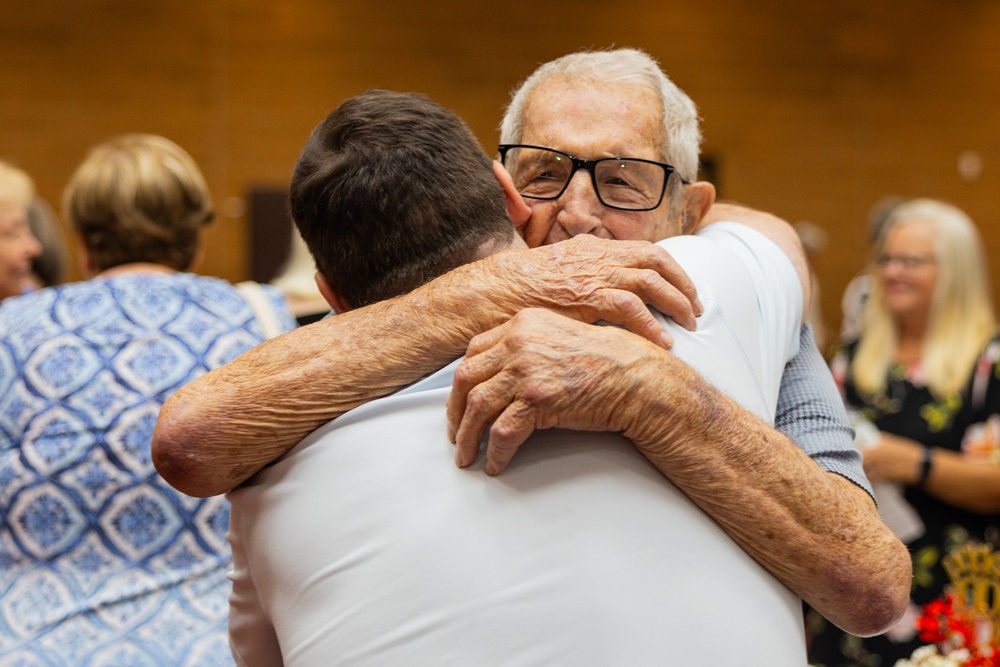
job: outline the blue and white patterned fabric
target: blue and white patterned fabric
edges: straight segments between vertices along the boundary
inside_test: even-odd
[[[225,281],[188,274],[146,273],[65,285],[6,300],[0,308],[0,665],[232,665],[227,636],[230,554],[225,538],[229,509],[224,498],[194,499],[172,489],[157,474],[151,461],[150,440],[160,406],[176,389],[207,370],[221,365],[264,340],[249,304]],[[281,294],[269,287],[267,293],[285,331],[295,325]]]

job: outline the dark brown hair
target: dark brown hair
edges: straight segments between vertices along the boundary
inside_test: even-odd
[[[469,129],[455,114],[422,95],[375,90],[347,100],[318,125],[307,142],[293,173],[290,196],[292,216],[316,263],[318,269],[353,308],[403,294],[456,267],[479,258],[484,248],[507,246],[514,232],[506,212],[503,193],[491,170],[491,162]]]

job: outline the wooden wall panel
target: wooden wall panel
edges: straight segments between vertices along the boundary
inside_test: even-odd
[[[713,155],[725,196],[776,212],[791,221],[810,220],[829,232],[830,244],[815,266],[822,282],[826,320],[836,328],[841,290],[863,263],[866,246],[864,223],[869,207],[884,194],[943,197],[966,209],[981,225],[991,257],[1000,255],[1000,187],[1000,5],[993,0],[796,3],[785,0],[693,2],[664,1],[541,3],[513,0],[505,3],[314,0],[205,0],[191,4],[158,0],[6,0],[0,8],[0,155],[30,170],[44,196],[57,205],[62,186],[89,145],[125,131],[161,132],[186,148],[202,166],[220,211],[202,272],[237,280],[249,274],[244,198],[253,187],[285,187],[299,149],[313,126],[343,98],[374,87],[424,92],[461,113],[490,152],[496,144],[496,126],[510,89],[539,63],[578,48],[630,45],[648,49],[698,104],[704,120],[705,150]],[[958,156],[973,150],[984,164],[980,178],[968,182],[959,175]]]

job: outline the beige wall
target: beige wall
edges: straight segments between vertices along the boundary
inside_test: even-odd
[[[792,221],[809,220],[828,230],[831,243],[815,265],[822,282],[826,320],[836,327],[842,288],[864,262],[864,219],[871,204],[886,193],[947,198],[967,210],[981,226],[992,258],[1000,252],[1000,2],[993,0],[900,0],[817,3],[722,0],[710,3],[662,1],[544,3],[527,1],[426,3],[397,0],[199,0],[191,3],[143,0],[7,0],[0,5],[0,155],[31,171],[43,195],[56,204],[63,184],[90,144],[129,130],[162,133],[188,149],[203,168],[219,207],[219,221],[211,231],[204,273],[240,280],[247,274],[245,221],[239,203],[249,186],[286,184],[299,149],[312,127],[342,99],[372,87],[422,91],[462,114],[491,153],[496,143],[495,128],[510,89],[540,62],[582,47],[636,46],[649,50],[697,103],[704,118],[705,150],[719,161],[719,183],[725,195],[772,211]],[[958,157],[972,150],[984,161],[981,176],[971,182],[960,177]]]

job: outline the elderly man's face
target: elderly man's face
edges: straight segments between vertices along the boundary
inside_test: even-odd
[[[520,143],[555,149],[582,159],[590,160],[609,157],[636,158],[660,161],[663,132],[661,105],[655,93],[647,87],[638,84],[618,83],[595,84],[552,78],[539,85],[527,101]],[[554,243],[579,234],[590,234],[604,238],[657,241],[681,233],[681,216],[671,217],[669,197],[665,196],[659,207],[650,211],[626,211],[606,207],[598,199],[589,174],[580,169],[573,176],[566,189],[558,199],[549,201],[526,199],[533,212],[529,225],[535,230],[548,229],[543,244]]]

